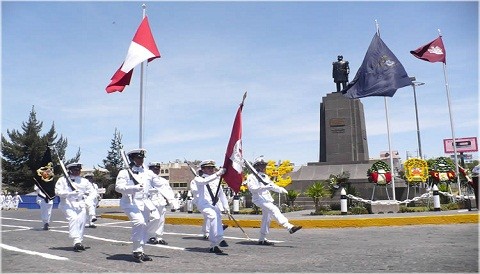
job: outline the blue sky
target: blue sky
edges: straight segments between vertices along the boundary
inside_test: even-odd
[[[254,2],[146,2],[151,29],[162,57],[151,62],[146,69],[145,92],[144,147],[148,150],[146,161],[162,161],[213,159],[222,164],[235,114],[244,92],[248,92],[243,111],[243,156],[250,160],[259,155],[274,160],[289,160],[298,165],[319,161],[319,108],[322,98],[336,89],[331,75],[332,63],[339,54],[350,63],[350,81],[355,76],[375,32],[375,19],[379,25],[382,39],[401,62],[410,76],[426,84],[416,88],[423,155],[429,158],[444,156],[443,139],[452,138],[443,67],[441,63],[429,63],[414,57],[408,52],[437,38],[440,28],[447,53],[447,77],[449,86],[455,137],[477,137],[479,132],[478,91],[478,2],[429,1],[417,2]],[[2,2],[2,135],[8,130],[20,129],[34,104],[38,120],[44,121],[44,132],[54,123],[58,133],[68,139],[67,158],[72,158],[80,147],[84,169],[101,163],[107,154],[116,127],[122,133],[125,150],[139,147],[139,97],[140,67],[135,68],[131,84],[121,93],[106,94],[105,88],[125,57],[130,43],[142,17],[141,2]],[[416,156],[417,142],[413,89],[406,87],[398,90],[394,97],[387,100],[391,146],[405,160],[407,151]],[[384,97],[361,98],[364,107],[370,158],[377,158],[381,152],[388,150]]]

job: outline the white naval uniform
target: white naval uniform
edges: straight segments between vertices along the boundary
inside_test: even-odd
[[[86,204],[87,214],[86,213],[87,222],[86,220],[87,225],[91,225],[93,224],[92,219],[97,217],[96,216],[96,208],[98,201],[98,185],[94,183],[89,181],[89,182],[92,186],[93,191],[93,195],[88,196],[89,198],[85,200]]]
[[[13,196],[13,209],[18,210],[19,203],[22,202],[23,202],[23,201],[20,195],[18,194],[17,194]]]
[[[69,237],[73,239],[73,244],[82,243],[83,239],[86,219],[86,204],[85,200],[91,199],[94,194],[93,186],[91,184],[88,180],[80,176],[70,176],[74,190],[70,187],[64,175],[63,177],[59,178],[55,186],[55,194],[60,197],[60,202],[58,208],[61,209],[69,223]]]
[[[283,189],[273,183],[265,173],[259,172],[259,174],[267,184],[266,186],[256,178],[254,174],[249,174],[247,177],[247,185],[249,190],[252,194],[252,202],[256,205],[262,209],[262,218],[259,241],[263,241],[266,240],[266,236],[269,232],[269,228],[272,216],[277,223],[286,228],[289,229],[293,227],[293,225],[289,223],[288,219],[282,214],[280,210],[273,202],[274,200],[270,194],[270,190],[276,192],[281,193]]]
[[[120,201],[120,206],[128,217],[132,224],[132,230],[131,239],[133,243],[133,252],[143,252],[143,246],[148,240],[148,231],[152,231],[153,228],[157,228],[160,221],[160,214],[150,199],[151,194],[158,191],[150,186],[156,184],[151,181],[158,180],[157,175],[150,170],[146,170],[142,167],[133,166],[132,168],[135,178],[139,185],[135,185],[134,181],[130,177],[129,172],[125,169],[120,171],[116,179],[115,190],[123,195]]]
[[[8,211],[10,209],[13,208],[13,197],[10,193],[6,195],[5,200],[5,206]]]
[[[198,176],[194,178],[195,183],[197,187],[198,195],[198,199],[196,203],[198,208],[202,213],[206,221],[209,228],[208,234],[211,248],[218,246],[223,239],[223,232],[221,216],[221,212],[218,206],[213,206],[211,196],[206,186],[209,185],[214,196],[219,183],[220,176],[215,173],[211,175],[204,174],[202,177]],[[219,197],[221,194],[219,190]]]
[[[36,202],[40,207],[41,211],[41,218],[44,225],[50,223],[53,206],[53,200],[50,200],[46,199],[46,196],[37,186],[38,185],[34,185],[34,189],[37,193]]]
[[[165,218],[167,209],[166,211],[167,200],[171,207],[171,208],[176,210],[179,208],[179,204],[169,183],[169,181],[157,175],[158,178],[154,179],[151,184],[152,188],[157,190],[159,192],[151,191],[151,199],[153,203],[156,207],[158,211],[159,215],[159,222],[157,223],[157,227],[151,227],[147,232],[149,238],[153,237],[158,240],[162,239],[164,232]]]

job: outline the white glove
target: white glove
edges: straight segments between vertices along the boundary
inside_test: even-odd
[[[280,193],[287,194],[288,192],[285,188],[281,187],[280,188]]]
[[[221,175],[225,174],[226,170],[225,168],[220,168],[215,174],[218,176],[223,176]]]

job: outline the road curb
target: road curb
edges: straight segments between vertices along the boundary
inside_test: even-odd
[[[292,218],[288,221],[295,225],[299,225],[305,228],[344,228],[367,227],[419,225],[423,225],[477,223],[479,222],[479,214],[453,214],[451,215],[425,216],[387,217],[379,217],[371,218],[367,217],[357,218],[342,218],[342,216],[329,219],[298,219]],[[165,220],[166,224],[179,225],[202,225],[204,218],[186,217],[181,217],[167,216]],[[259,228],[262,220],[246,219],[235,219],[242,228]],[[104,218],[122,220],[128,221],[128,216],[120,214],[102,214],[101,217]],[[224,218],[222,222],[232,227],[236,227],[235,221]],[[273,221],[270,226],[273,228],[282,228]]]

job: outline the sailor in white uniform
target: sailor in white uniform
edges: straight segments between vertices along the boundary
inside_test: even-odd
[[[86,204],[87,214],[86,227],[92,228],[96,228],[96,225],[93,223],[97,221],[96,213],[96,209],[98,202],[99,195],[98,192],[98,185],[93,182],[94,173],[88,173],[83,176],[90,182],[92,186],[94,191],[94,195],[88,197],[91,197],[91,199],[86,199]]]
[[[95,192],[90,182],[86,179],[80,176],[82,165],[81,163],[72,163],[66,166],[68,170],[70,181],[64,176],[59,178],[55,186],[55,194],[60,197],[60,202],[58,208],[61,209],[69,223],[69,237],[73,239],[74,251],[79,252],[85,250],[84,244],[82,244],[86,219],[86,206],[85,199],[91,199]]]
[[[51,218],[53,206],[53,200],[47,199],[45,194],[39,189],[37,185],[34,185],[34,189],[37,193],[36,202],[40,207],[41,213],[41,217],[43,224],[43,230],[49,230],[49,225]]]
[[[156,206],[159,213],[160,217],[158,224],[156,228],[152,226],[147,233],[149,238],[148,243],[152,244],[156,244],[169,245],[163,238],[165,221],[167,201],[170,206],[172,211],[179,209],[179,204],[170,185],[168,180],[160,176],[161,163],[157,162],[150,162],[148,166],[151,171],[156,174],[158,178],[152,181],[152,188],[158,190],[158,192],[151,191],[151,199],[154,205]]]
[[[255,160],[253,166],[266,184],[265,186],[261,181],[260,182],[254,174],[248,174],[246,182],[249,190],[252,194],[252,202],[262,209],[262,219],[261,223],[260,236],[258,244],[263,245],[273,245],[273,243],[267,240],[266,236],[268,235],[272,216],[276,222],[288,230],[292,234],[302,228],[301,226],[293,226],[281,212],[279,208],[273,203],[274,200],[269,192],[272,191],[279,193],[288,193],[286,189],[278,186],[271,181],[268,175],[265,174],[267,164],[262,157],[260,157]]]
[[[157,175],[150,170],[145,168],[143,164],[146,151],[145,149],[135,149],[128,152],[127,156],[130,163],[130,170],[124,169],[120,171],[116,179],[115,190],[123,195],[120,201],[120,206],[128,217],[132,224],[132,228],[131,239],[133,243],[133,257],[136,262],[152,261],[152,258],[144,253],[144,246],[148,239],[148,232],[159,226],[160,218],[160,214],[150,198],[152,193],[158,192],[158,190],[150,186],[158,184],[153,181],[159,180]]]
[[[219,254],[224,252],[218,247],[227,247],[228,245],[223,238],[223,232],[221,214],[220,209],[212,202],[219,183],[220,178],[225,172],[225,168],[220,168],[217,172],[216,168],[215,161],[211,160],[206,160],[201,162],[200,166],[202,171],[202,176],[196,176],[194,180],[197,188],[198,198],[196,203],[199,210],[207,220],[207,224],[209,227],[209,233],[210,247],[209,252]],[[223,191],[219,191],[218,195],[222,195]]]

